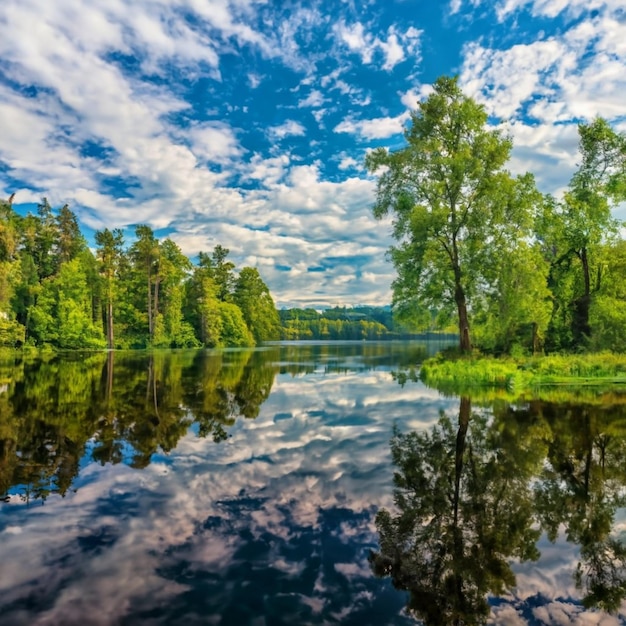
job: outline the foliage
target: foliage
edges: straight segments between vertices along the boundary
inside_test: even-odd
[[[510,392],[506,397],[511,400],[522,395],[536,396],[540,387],[558,384],[581,385],[605,385],[609,383],[626,383],[626,355],[607,352],[589,354],[540,356],[536,357],[500,358],[479,356],[458,358],[449,358],[441,354],[425,361],[420,368],[419,377],[425,384],[450,393],[469,393],[473,396],[475,390],[481,387],[491,387],[504,389]]]
[[[45,198],[38,206],[37,214],[20,217],[9,202],[0,201],[0,346],[32,346],[61,349],[140,348],[179,348],[205,346],[250,346],[257,342],[279,338],[279,317],[269,290],[255,268],[245,268],[237,273],[234,264],[227,260],[228,249],[218,245],[211,255],[200,253],[198,265],[194,267],[175,242],[168,238],[160,241],[148,225],[138,225],[135,229],[135,241],[126,249],[122,231],[104,229],[95,233],[96,256],[88,249],[74,213],[65,204],[56,214]]]
[[[456,78],[441,77],[433,84],[433,92],[419,104],[411,116],[411,126],[405,133],[407,146],[393,153],[379,147],[367,155],[366,164],[370,172],[379,173],[374,214],[378,219],[393,213],[393,234],[399,245],[391,249],[391,257],[399,275],[394,283],[394,305],[456,310],[461,351],[471,351],[471,323],[472,305],[487,277],[484,272],[507,251],[506,242],[529,235],[532,224],[531,210],[538,197],[532,177],[528,175],[513,179],[504,168],[513,144],[498,132],[487,127],[487,114],[484,108],[462,93]]]

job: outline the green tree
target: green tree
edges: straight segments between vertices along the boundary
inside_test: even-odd
[[[626,352],[626,334],[624,330],[626,326],[626,241],[620,240],[612,244],[604,246],[601,253],[601,264],[604,269],[601,287],[593,299],[590,310],[590,324],[594,330],[589,347],[595,350],[609,349],[619,352]]]
[[[456,311],[462,352],[471,350],[470,321],[470,300],[479,289],[484,279],[482,270],[490,253],[490,245],[497,233],[511,227],[519,231],[529,221],[526,212],[529,204],[524,192],[536,193],[530,175],[514,180],[504,168],[512,147],[511,141],[487,126],[487,115],[484,108],[462,93],[456,78],[442,77],[435,82],[433,94],[419,104],[411,116],[411,126],[405,133],[407,145],[394,153],[379,147],[366,156],[366,166],[370,172],[379,174],[374,215],[381,218],[391,212],[394,216],[393,236],[400,243],[390,251],[398,275],[394,283],[394,307],[401,305],[428,308],[453,307]]]
[[[229,347],[245,347],[254,346],[254,338],[247,326],[243,315],[240,308],[232,302],[218,302],[221,324],[221,329],[220,344]]]
[[[138,225],[135,230],[136,240],[131,247],[130,251],[130,255],[137,273],[141,277],[142,283],[142,291],[145,295],[146,299],[144,309],[147,314],[149,343],[152,343],[155,332],[155,323],[156,321],[154,311],[156,298],[156,306],[158,309],[158,282],[156,288],[157,294],[155,299],[155,277],[158,268],[159,244],[152,229],[146,225]]]
[[[280,336],[280,319],[268,287],[264,282],[256,268],[244,267],[239,274],[234,286],[233,301],[241,310],[247,325],[257,343],[272,340],[277,340]]]
[[[86,249],[86,242],[80,230],[76,216],[69,208],[66,203],[59,211],[56,220],[57,238],[53,247],[56,258],[57,266],[76,258],[80,252]]]
[[[124,253],[123,248],[124,243],[122,230],[118,229],[111,231],[107,229],[95,232],[95,240],[98,247],[97,252],[97,256],[99,264],[99,271],[104,281],[105,303],[106,308],[105,313],[107,344],[109,349],[115,348],[114,333],[114,315],[115,285],[120,276],[118,271],[121,259]]]
[[[615,237],[618,229],[618,223],[612,216],[612,209],[626,198],[626,135],[616,133],[603,118],[596,118],[592,123],[579,125],[579,148],[581,162],[570,183],[569,188],[560,204],[554,205],[545,217],[540,234],[545,239],[552,264],[552,284],[557,294],[561,324],[570,324],[569,336],[561,332],[561,339],[553,342],[555,347],[579,348],[587,343],[592,333],[590,313],[594,298],[601,288],[605,268],[600,257],[603,244]]]
[[[495,351],[510,352],[515,344],[529,350],[534,354],[541,350],[553,309],[552,294],[548,287],[547,280],[550,266],[545,260],[538,245],[520,241],[511,246],[506,253],[494,256],[492,268],[493,272],[490,283],[491,288],[487,290],[475,316],[477,341],[481,347]]]
[[[154,338],[154,344],[175,347],[186,347],[197,345],[191,325],[183,319],[183,303],[184,281],[192,267],[191,263],[175,242],[168,238],[159,244],[158,268],[155,277],[154,316],[157,321],[157,331]],[[160,310],[159,306],[160,299],[162,304]]]

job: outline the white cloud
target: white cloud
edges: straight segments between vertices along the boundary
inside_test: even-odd
[[[196,124],[189,130],[188,135],[191,141],[191,150],[198,157],[214,162],[222,162],[240,156],[243,151],[232,129],[225,124],[221,123],[209,123],[207,124]]]
[[[357,134],[366,139],[388,138],[403,132],[404,128],[404,124],[409,118],[408,112],[406,112],[394,117],[387,117],[365,120],[361,120],[347,119],[341,122],[334,128],[334,132],[339,133],[346,133]]]
[[[298,108],[313,107],[319,107],[323,105],[327,100],[322,93],[322,92],[316,89],[313,89],[306,98],[303,99],[298,102]]]
[[[413,57],[414,63],[419,61],[419,50],[422,31],[410,26],[404,33],[398,32],[394,26],[390,26],[385,40],[366,32],[364,25],[359,22],[349,25],[344,21],[340,21],[334,28],[335,33],[339,41],[343,43],[349,50],[360,55],[363,64],[369,65],[373,63],[377,52],[383,53],[384,61],[380,68],[386,71],[392,70],[397,64],[405,60],[407,53]]]
[[[305,136],[306,130],[302,124],[294,120],[287,120],[278,126],[270,127],[268,130],[268,134],[272,137],[282,139],[288,136]]]
[[[338,167],[342,170],[346,170],[351,168],[360,167],[361,164],[355,159],[352,157],[347,156],[342,158],[340,162]]]

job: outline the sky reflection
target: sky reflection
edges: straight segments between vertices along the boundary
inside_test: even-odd
[[[218,624],[414,624],[405,613],[406,593],[394,590],[389,580],[372,576],[367,557],[378,541],[374,519],[380,507],[393,507],[392,467],[389,441],[394,423],[402,432],[430,429],[444,412],[454,419],[459,409],[459,399],[444,397],[416,382],[400,387],[387,369],[363,368],[361,363],[332,373],[321,367],[303,375],[276,372],[269,397],[260,406],[256,419],[238,418],[228,429],[228,437],[220,443],[198,435],[193,425],[169,453],[157,452],[142,470],[124,464],[86,462],[64,497],[56,493],[27,505],[15,497],[0,507],[0,621],[3,625]],[[561,540],[553,545],[543,536],[538,546],[543,556],[537,563],[512,565],[518,580],[514,592],[492,602],[490,624],[624,624],[623,617],[582,609],[572,577],[577,555],[575,547]]]

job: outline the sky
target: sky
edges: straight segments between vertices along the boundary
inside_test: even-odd
[[[492,125],[502,128],[515,141],[509,168],[514,174],[532,171],[542,192],[562,194],[577,164],[577,124],[603,115],[618,131],[626,131],[626,6],[623,0],[314,0],[0,0],[0,195],[15,193],[14,208],[26,213],[45,195],[55,209],[67,203],[76,214],[89,240],[99,228],[123,228],[130,244],[136,224],[149,224],[159,237],[170,236],[190,258],[219,244],[227,248],[236,267],[257,266],[279,307],[389,304],[394,270],[385,253],[392,244],[390,222],[372,218],[376,181],[364,168],[365,154],[374,147],[402,148],[409,115],[440,75],[458,75],[463,91],[485,105]],[[626,218],[623,207],[616,216]]]

